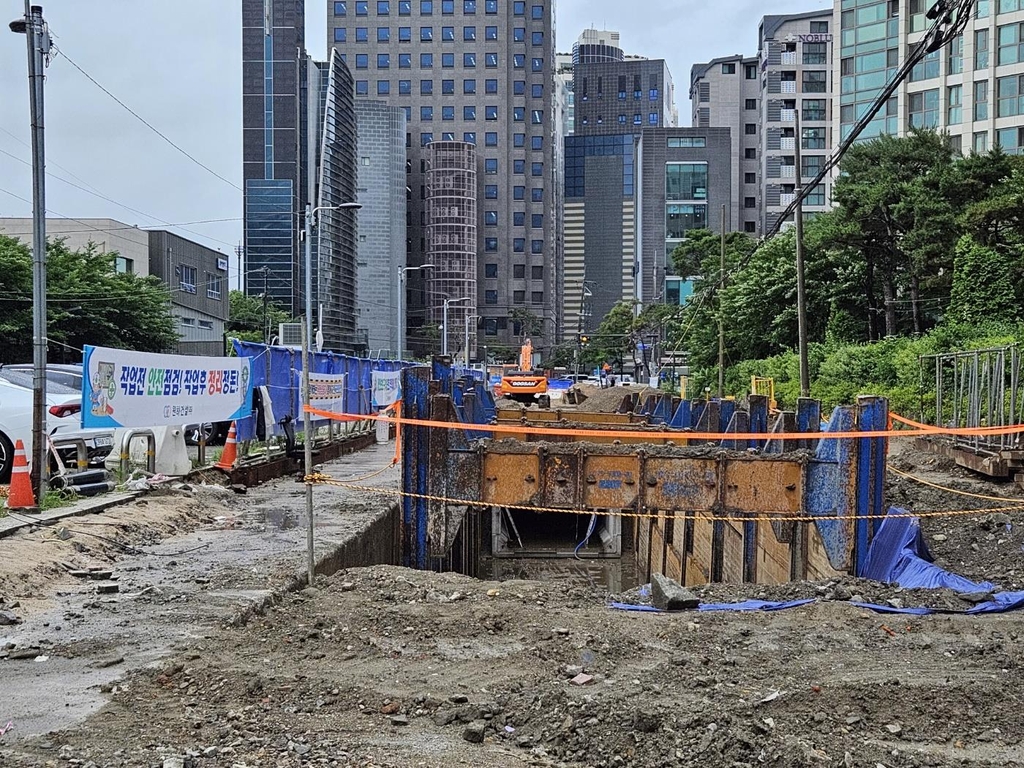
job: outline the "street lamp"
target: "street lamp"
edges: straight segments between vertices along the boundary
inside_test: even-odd
[[[462,297],[454,299],[445,299],[443,302],[443,315],[442,348],[442,355],[448,356],[448,308],[450,304],[472,301],[470,297]]]
[[[401,359],[404,353],[405,324],[403,314],[403,305],[405,298],[405,286],[408,272],[435,268],[435,264],[422,264],[424,265],[414,266],[398,267],[398,295],[396,303],[396,318],[397,322],[396,326],[397,340],[397,358]]]
[[[470,321],[474,319],[478,319],[481,317],[476,314],[471,315],[467,312],[464,321],[465,344],[464,355],[464,366],[468,371],[470,364]]]
[[[312,341],[312,283],[311,268],[312,264],[311,235],[313,217],[319,210],[359,209],[363,206],[355,201],[333,206],[324,206],[313,208],[307,203],[304,219],[305,243],[305,327],[302,368],[303,375],[304,429],[304,473],[307,477],[312,474],[312,420],[310,410],[310,386],[309,382],[310,368],[310,345]],[[308,586],[313,587],[315,578],[313,496],[313,484],[307,480],[305,487],[305,495],[307,519],[307,550]]]

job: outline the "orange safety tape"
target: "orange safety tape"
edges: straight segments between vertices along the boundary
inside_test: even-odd
[[[690,432],[678,430],[636,431],[571,429],[497,424],[476,424],[390,417],[375,415],[337,414],[304,406],[313,414],[321,418],[348,421],[375,420],[415,427],[437,428],[468,431],[558,436],[566,436],[648,440],[659,439],[674,441],[699,440],[719,441],[726,440],[783,440],[860,439],[864,438],[915,437],[929,435],[957,435],[961,436],[1014,434],[1024,432],[1024,424],[999,427],[971,428],[945,428],[923,425],[911,430],[873,430],[842,432],[786,433],[730,433]]]
[[[1002,507],[956,510],[878,514],[858,516],[854,515],[804,515],[786,512],[767,512],[754,515],[712,515],[703,510],[691,511],[695,518],[710,521],[745,522],[809,522],[833,520],[842,521],[894,518],[928,518],[979,515],[1012,512],[1024,512],[1024,501],[1020,504]],[[335,480],[325,475],[307,475],[304,482],[312,484],[328,484],[359,491],[432,501],[459,506],[489,507],[505,506],[486,501],[457,499],[440,496],[402,491],[398,489],[357,485],[348,482]],[[512,505],[511,509],[532,512],[635,518],[640,519],[659,519],[666,518],[683,519],[688,511],[678,510],[652,513],[590,509],[570,509],[532,506]]]

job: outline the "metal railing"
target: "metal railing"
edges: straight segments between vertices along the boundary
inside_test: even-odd
[[[151,474],[155,474],[156,456],[156,437],[152,429],[127,429],[122,436],[119,457],[119,469],[122,477],[127,477],[131,467],[131,460],[130,449],[132,440],[138,437],[145,437],[147,442],[146,460],[146,470]]]

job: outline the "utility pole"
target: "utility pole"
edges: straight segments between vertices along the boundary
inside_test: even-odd
[[[25,0],[24,18],[13,21],[9,26],[12,32],[26,35],[31,119],[31,132],[33,187],[33,395],[31,480],[37,502],[41,502],[46,489],[48,464],[48,448],[46,434],[47,299],[46,250],[44,80],[44,68],[50,52],[50,36],[44,20],[42,6],[32,6],[29,0]]]
[[[302,389],[304,435],[304,450],[305,502],[307,518],[307,585],[311,587],[315,584],[314,524],[313,486],[309,478],[313,474],[312,453],[312,445],[313,433],[311,413],[309,412],[310,402],[310,386],[309,381],[311,360],[309,345],[308,324],[304,323],[302,327]]]
[[[718,390],[718,398],[722,399],[724,395],[725,361],[724,301],[724,291],[726,284],[726,205],[722,204],[721,212],[720,273],[719,296],[719,319]]]
[[[268,311],[269,300],[268,287],[268,282],[269,268],[265,265],[262,269],[263,277],[263,321],[264,343],[270,345],[270,335]]]
[[[802,177],[802,141],[799,106],[794,112],[795,120],[795,190],[798,200],[795,211],[796,260],[797,286],[798,339],[799,368],[801,397],[810,397],[808,349],[803,234]]]

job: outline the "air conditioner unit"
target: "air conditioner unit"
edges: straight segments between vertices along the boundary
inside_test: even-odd
[[[303,327],[301,323],[280,323],[279,330],[278,341],[279,345],[289,347],[301,348],[302,344],[302,335]]]

